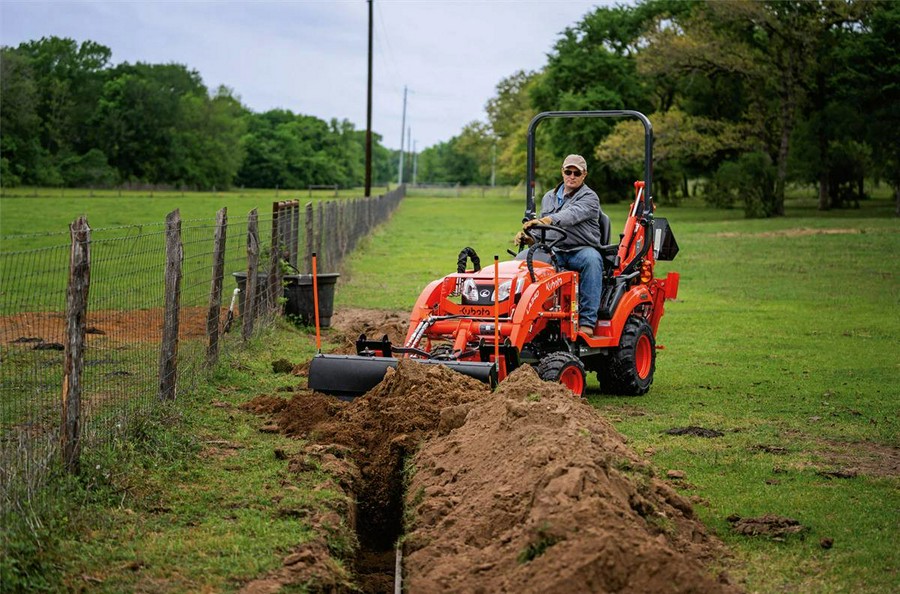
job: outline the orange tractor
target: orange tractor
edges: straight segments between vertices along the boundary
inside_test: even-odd
[[[635,194],[619,243],[609,243],[610,219],[603,213],[598,221],[603,239],[604,280],[598,319],[593,338],[579,332],[578,273],[556,267],[553,247],[561,239],[546,241],[548,229],[564,236],[565,230],[547,225],[534,225],[527,230],[536,242],[504,263],[495,255],[493,266],[482,268],[476,252],[467,246],[460,254],[457,271],[431,283],[422,291],[412,310],[407,338],[402,345],[394,345],[385,337],[373,340],[363,335],[356,341],[357,355],[316,355],[310,363],[309,388],[347,398],[364,393],[381,381],[388,367],[395,367],[400,357],[426,364],[440,364],[494,386],[521,364],[532,364],[542,379],[562,383],[578,396],[584,394],[587,372],[596,372],[602,392],[636,396],[647,392],[654,378],[656,355],[656,335],[666,300],[677,297],[679,274],[671,271],[662,279],[653,275],[656,261],[673,259],[679,249],[666,219],[655,218],[651,191],[653,130],[647,117],[636,111],[618,110],[614,111],[546,112],[536,115],[528,129],[528,161],[525,220],[535,218],[534,175],[534,141],[537,124],[548,118],[595,117],[636,117],[643,123],[645,134],[644,181],[634,182]]]

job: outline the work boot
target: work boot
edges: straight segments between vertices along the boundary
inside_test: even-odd
[[[583,334],[588,338],[596,338],[593,331],[593,327],[584,325],[579,327],[579,332]]]

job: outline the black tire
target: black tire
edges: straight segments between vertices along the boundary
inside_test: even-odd
[[[643,395],[648,391],[653,381],[656,354],[655,341],[650,324],[643,317],[631,316],[626,322],[621,335],[619,347],[610,354],[601,382],[604,391],[611,394],[634,396]]]
[[[586,374],[584,365],[579,358],[567,352],[562,351],[549,354],[538,362],[537,372],[541,380],[559,383],[569,388],[577,398],[583,397],[586,385]]]

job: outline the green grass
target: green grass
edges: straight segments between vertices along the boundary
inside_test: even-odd
[[[295,388],[301,381],[294,375],[272,373],[271,361],[283,357],[298,364],[315,353],[312,336],[282,324],[256,338],[245,352],[231,353],[195,392],[131,427],[127,438],[108,450],[86,450],[81,480],[62,489],[64,495],[36,514],[49,528],[36,534],[20,522],[5,518],[4,560],[0,564],[4,584],[16,590],[120,592],[133,591],[197,592],[237,590],[243,583],[280,567],[284,556],[318,533],[304,510],[344,509],[343,496],[329,487],[327,475],[319,469],[293,474],[273,453],[276,448],[297,454],[304,442],[258,431],[265,419],[236,408],[258,394],[276,394],[279,389]],[[353,529],[345,527],[328,536],[333,550],[352,554]]]
[[[261,217],[271,216],[272,202],[282,200],[299,200],[302,207],[308,202],[335,200],[334,191],[314,190],[311,197],[308,190],[234,190],[223,192],[137,191],[66,189],[32,188],[5,188],[0,191],[0,237],[7,237],[0,246],[0,251],[24,250],[68,244],[68,225],[78,217],[85,214],[92,229],[100,229],[134,225],[161,226],[169,212],[179,208],[183,222],[199,220],[214,224],[216,211],[227,206],[230,220],[246,222],[247,214],[255,207]],[[360,198],[363,194],[363,189],[341,189],[337,199]],[[376,187],[371,189],[373,197],[385,193],[388,188]],[[63,241],[54,241],[58,238],[45,235],[63,233]],[[14,235],[38,235],[34,237],[7,238]]]
[[[587,400],[618,427],[638,453],[646,452],[660,477],[672,468],[685,472],[680,491],[696,498],[695,511],[735,554],[729,571],[749,592],[893,592],[900,589],[900,558],[895,547],[900,529],[900,481],[895,474],[900,409],[898,405],[900,266],[894,254],[900,246],[900,221],[893,216],[893,203],[883,199],[865,201],[860,209],[817,213],[814,201],[802,196],[790,200],[786,218],[746,221],[739,210],[714,210],[691,204],[656,211],[670,220],[682,251],[674,262],[660,264],[659,271],[678,270],[682,276],[678,302],[669,302],[660,329],[656,379],[648,396],[623,399],[599,394],[592,378]],[[296,377],[271,374],[271,360],[303,361],[313,354],[312,335],[282,327],[225,363],[190,396],[185,395],[177,424],[157,422],[138,441],[90,475],[97,484],[65,519],[46,523],[45,546],[26,557],[45,573],[31,572],[51,590],[88,588],[93,591],[228,591],[278,565],[285,551],[311,536],[310,525],[278,516],[272,492],[284,477],[284,463],[271,456],[273,447],[299,447],[298,443],[255,431],[261,420],[230,406],[298,382]],[[337,306],[409,310],[428,281],[454,271],[462,247],[475,247],[485,265],[509,248],[523,211],[522,196],[480,194],[457,197],[408,196],[388,223],[378,228],[347,261],[336,293]],[[766,512],[797,518],[808,531],[781,541],[732,535],[726,518],[733,513],[749,518]],[[327,506],[334,494],[315,490],[326,478],[315,471],[302,479],[289,506]],[[721,430],[725,436],[709,439],[664,434],[667,429],[689,425]],[[220,439],[240,445],[226,458],[200,456],[201,447]],[[604,207],[618,232],[627,206],[621,203]],[[859,466],[854,478],[830,478],[821,472]],[[830,550],[819,546],[822,538],[834,539]],[[346,534],[333,545],[346,550]],[[228,402],[227,409],[210,405],[213,401]]]

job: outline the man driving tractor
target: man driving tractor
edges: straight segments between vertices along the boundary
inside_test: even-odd
[[[535,225],[552,225],[564,229],[568,235],[554,246],[557,263],[564,269],[579,272],[579,331],[593,339],[601,299],[603,275],[603,263],[599,248],[603,245],[598,221],[602,212],[597,194],[584,183],[587,175],[586,161],[581,155],[571,154],[565,158],[562,167],[562,182],[543,196],[541,204],[540,218],[526,220],[514,240],[517,246],[529,245],[535,242],[527,230]],[[551,241],[560,235],[548,229],[546,241]]]

